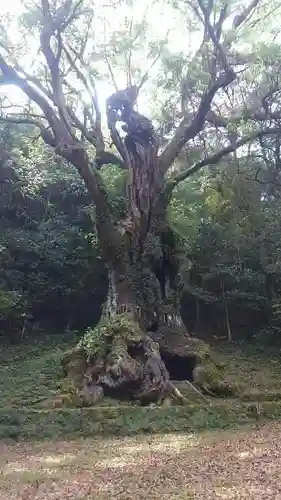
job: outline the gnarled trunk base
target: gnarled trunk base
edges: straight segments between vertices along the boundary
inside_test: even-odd
[[[83,405],[93,405],[103,396],[138,401],[142,404],[154,402],[161,402],[171,391],[168,372],[160,355],[158,344],[140,330],[139,326],[127,315],[117,315],[92,331],[87,333],[75,350],[63,359],[64,373],[70,376],[76,386],[78,395]],[[75,375],[75,369],[79,376]]]
[[[108,319],[104,319],[95,329],[87,331],[76,348],[62,360],[65,374],[71,379],[74,386],[81,405],[94,405],[103,396],[120,400],[137,401],[141,404],[156,403],[160,404],[169,396],[173,396],[183,403],[187,401],[170,381],[169,367],[172,377],[175,372],[171,368],[173,360],[181,370],[179,381],[183,380],[185,372],[187,383],[206,401],[202,392],[212,395],[231,395],[234,391],[224,383],[222,374],[210,356],[209,347],[202,341],[178,335],[170,330],[169,336],[163,327],[157,332],[150,335],[143,332],[135,321],[127,314],[118,314]],[[173,344],[165,342],[168,337]]]

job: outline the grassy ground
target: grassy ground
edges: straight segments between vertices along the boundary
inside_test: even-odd
[[[194,500],[223,499],[234,500],[279,499],[281,488],[281,424],[276,422],[254,429],[244,428],[239,434],[227,431],[198,434],[168,434],[155,437],[146,436],[118,439],[78,439],[70,441],[40,442],[33,444],[21,443],[10,445],[0,445],[0,500],[58,500],[62,499],[75,500],[134,500],[141,499]]]
[[[213,400],[211,407],[193,398],[187,407],[145,408],[112,405],[112,401],[106,401],[104,406],[92,408],[56,408],[52,403],[57,394],[62,374],[60,364],[61,355],[74,344],[75,340],[52,338],[31,346],[21,346],[1,350],[0,361],[0,500],[59,500],[63,498],[79,500],[102,500],[114,498],[122,500],[146,499],[183,500],[231,499],[235,500],[265,498],[269,500],[281,498],[281,425],[278,421],[281,414],[281,365],[278,351],[270,352],[250,346],[215,344],[216,357],[225,367],[225,376],[232,382],[238,383],[244,392],[242,399],[252,399],[254,403],[238,400]],[[257,413],[256,400],[262,402]],[[271,422],[264,423],[264,417],[271,418]]]
[[[24,344],[0,349],[0,391],[2,402],[1,406],[18,408],[29,407],[43,400],[51,398],[58,389],[60,380],[62,374],[60,361],[63,353],[75,343],[75,339],[63,338],[50,337],[40,340],[38,344],[28,345]]]
[[[276,395],[276,399],[281,399],[281,388],[280,384],[281,376],[281,352],[279,348],[266,348],[262,346],[247,344],[234,345],[227,342],[215,342],[212,346],[217,360],[225,365],[225,376],[231,382],[238,383],[241,387],[241,394],[244,394],[246,400],[248,396],[253,395],[253,399],[259,395],[261,400],[270,399],[270,394],[274,400]]]

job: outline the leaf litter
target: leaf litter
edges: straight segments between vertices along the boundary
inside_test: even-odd
[[[108,500],[112,499],[129,500],[145,499],[158,500],[202,500],[219,499],[238,500],[281,499],[281,423],[273,422],[267,424],[234,432],[218,431],[201,434],[171,434],[120,439],[99,439],[87,438],[70,441],[45,441],[34,443],[0,444],[0,500]]]

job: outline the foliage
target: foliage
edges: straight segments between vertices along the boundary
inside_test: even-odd
[[[276,21],[278,5],[260,0],[249,16],[243,7],[232,1],[224,11],[220,2],[212,2],[211,28],[202,3],[157,2],[146,9],[139,0],[132,10],[126,1],[120,3],[117,17],[114,3],[101,2],[94,12],[91,2],[44,2],[40,4],[27,3],[20,12],[5,17],[0,43],[1,93],[1,222],[1,279],[0,316],[2,329],[22,331],[26,319],[46,328],[85,328],[98,322],[105,297],[108,256],[104,248],[110,247],[111,255],[117,254],[117,247],[129,240],[127,232],[120,243],[120,226],[129,220],[130,202],[127,188],[130,177],[116,148],[108,145],[108,135],[104,125],[104,100],[114,89],[134,83],[140,84],[139,105],[153,120],[159,141],[159,162],[165,163],[162,186],[166,196],[165,228],[156,224],[155,234],[148,234],[141,269],[133,268],[135,294],[140,302],[153,309],[159,308],[159,278],[169,266],[178,271],[177,284],[183,310],[187,311],[186,323],[190,329],[198,319],[208,324],[210,311],[217,321],[213,328],[221,334],[227,308],[232,328],[240,316],[242,324],[247,314],[259,324],[271,323],[271,306],[280,293],[280,243],[278,235],[280,223],[280,70],[280,43]],[[73,138],[85,153],[87,166],[76,159]],[[59,77],[56,81],[46,39],[49,35],[49,50],[58,56],[56,61]],[[22,88],[22,77],[27,98],[18,98],[15,88],[11,91],[11,74],[13,85]],[[237,73],[222,88],[218,82],[219,75],[231,75],[232,70]],[[57,27],[52,35],[48,31],[47,16]],[[204,119],[198,124],[198,109],[204,111]],[[203,32],[205,36],[200,48],[196,44]],[[162,151],[170,151],[169,161],[162,156]],[[36,51],[40,47],[42,57],[37,61]],[[62,143],[66,137],[69,144],[65,151]],[[213,81],[219,84],[213,96]],[[184,141],[177,142],[184,129]],[[238,9],[241,18],[234,19]],[[223,21],[220,29],[214,24]]]
[[[1,174],[2,185],[1,208],[2,217],[1,222],[1,286],[0,317],[3,327],[10,329],[22,329],[24,319],[31,320],[47,327],[63,329],[68,325],[74,328],[97,322],[107,286],[101,287],[102,280],[106,285],[106,275],[90,215],[89,200],[82,183],[69,167],[62,165],[60,169],[55,165],[55,158],[49,159],[48,172],[41,163],[46,161],[44,154],[45,148],[28,153],[28,161],[22,157],[23,151],[31,144],[26,139],[23,147],[21,134],[15,138],[13,145],[18,147],[18,152],[14,152],[2,165]],[[55,168],[55,177],[51,176],[51,167]]]
[[[33,337],[33,343],[21,344],[20,346],[6,347],[2,346],[0,358],[0,388],[3,400],[3,407],[5,402],[5,406],[17,408],[22,407],[31,407],[46,399],[52,398],[58,389],[62,373],[61,368],[61,357],[67,347],[68,349],[77,342],[77,338],[68,334],[64,337],[60,335],[60,339],[45,336],[39,341]]]
[[[136,338],[141,335],[141,331],[138,325],[134,322],[125,314],[118,314],[110,317],[109,319],[103,318],[95,328],[89,327],[81,338],[78,344],[77,348],[84,348],[88,356],[96,358],[104,355],[107,351],[113,339],[116,341],[119,338]]]

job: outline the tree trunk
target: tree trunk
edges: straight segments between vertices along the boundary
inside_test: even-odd
[[[180,298],[179,290],[180,278],[180,260],[178,256],[178,240],[167,221],[167,208],[172,194],[172,183],[165,184],[160,166],[158,152],[159,142],[151,121],[134,110],[134,88],[115,93],[107,102],[108,124],[113,142],[123,159],[125,167],[128,171],[126,190],[127,194],[127,217],[116,225],[112,216],[106,193],[98,173],[90,169],[87,157],[81,154],[71,158],[72,163],[76,165],[87,185],[95,204],[97,232],[104,257],[108,265],[108,296],[99,325],[85,334],[77,348],[70,357],[63,360],[65,373],[79,372],[75,384],[83,404],[93,404],[102,396],[137,400],[142,403],[160,402],[172,392],[178,399],[179,395],[169,380],[169,374],[161,355],[161,348],[165,349],[172,338],[181,344],[181,352],[177,351],[176,356],[181,358],[182,365],[191,363],[192,368],[188,377],[192,380],[192,371],[203,359],[197,354],[190,354],[189,349],[194,353],[194,342],[190,341],[179,312]],[[126,138],[119,136],[116,124],[121,118],[125,125]]]
[[[225,293],[225,287],[223,279],[221,281],[222,303],[222,305],[225,315],[225,316],[227,331],[228,340],[231,344],[232,340],[232,333],[229,318],[228,308],[227,301]]]
[[[118,399],[137,401],[141,404],[161,403],[170,395],[184,403],[186,399],[170,381],[169,370],[174,377],[175,372],[183,371],[177,380],[188,380],[189,384],[196,383],[198,388],[209,394],[216,394],[216,389],[226,391],[221,381],[221,376],[210,356],[209,349],[203,341],[189,337],[177,309],[173,295],[166,301],[160,297],[160,284],[155,275],[149,273],[145,260],[129,266],[124,263],[109,269],[109,278],[108,295],[101,320],[97,327],[86,332],[75,350],[63,360],[64,372],[74,380],[81,405],[93,405],[103,396]],[[211,380],[216,373],[216,381]],[[155,290],[158,286],[158,296]]]
[[[101,320],[97,328],[87,333],[75,352],[79,354],[78,371],[82,372],[77,388],[83,404],[94,404],[102,395],[122,399],[137,400],[142,404],[153,402],[161,402],[169,395],[176,392],[169,381],[169,374],[161,357],[158,342],[155,342],[159,328],[164,322],[168,329],[174,324],[182,324],[181,319],[172,303],[164,309],[165,304],[161,298],[160,285],[156,276],[151,272],[144,255],[139,259],[130,260],[125,256],[133,251],[130,247],[121,262],[116,260],[109,266],[108,277],[108,294]],[[73,357],[68,368],[68,361],[63,361],[67,373],[73,369]],[[158,312],[163,306],[163,313]]]
[[[139,297],[136,291],[136,282],[138,285],[138,293],[142,285],[142,277],[145,273],[139,264],[135,266],[127,266],[123,263],[109,268],[109,275],[108,295],[101,321],[96,330],[91,332],[92,337],[91,341],[94,345],[93,349],[87,352],[87,341],[79,347],[85,348],[86,369],[80,383],[79,394],[84,404],[94,404],[102,395],[122,399],[137,400],[144,404],[152,402],[161,402],[172,390],[169,384],[169,375],[159,353],[159,347],[146,330],[150,316],[142,309]],[[136,281],[132,277],[135,273]]]
[[[200,303],[198,299],[196,299],[196,326],[198,326],[200,322]]]

